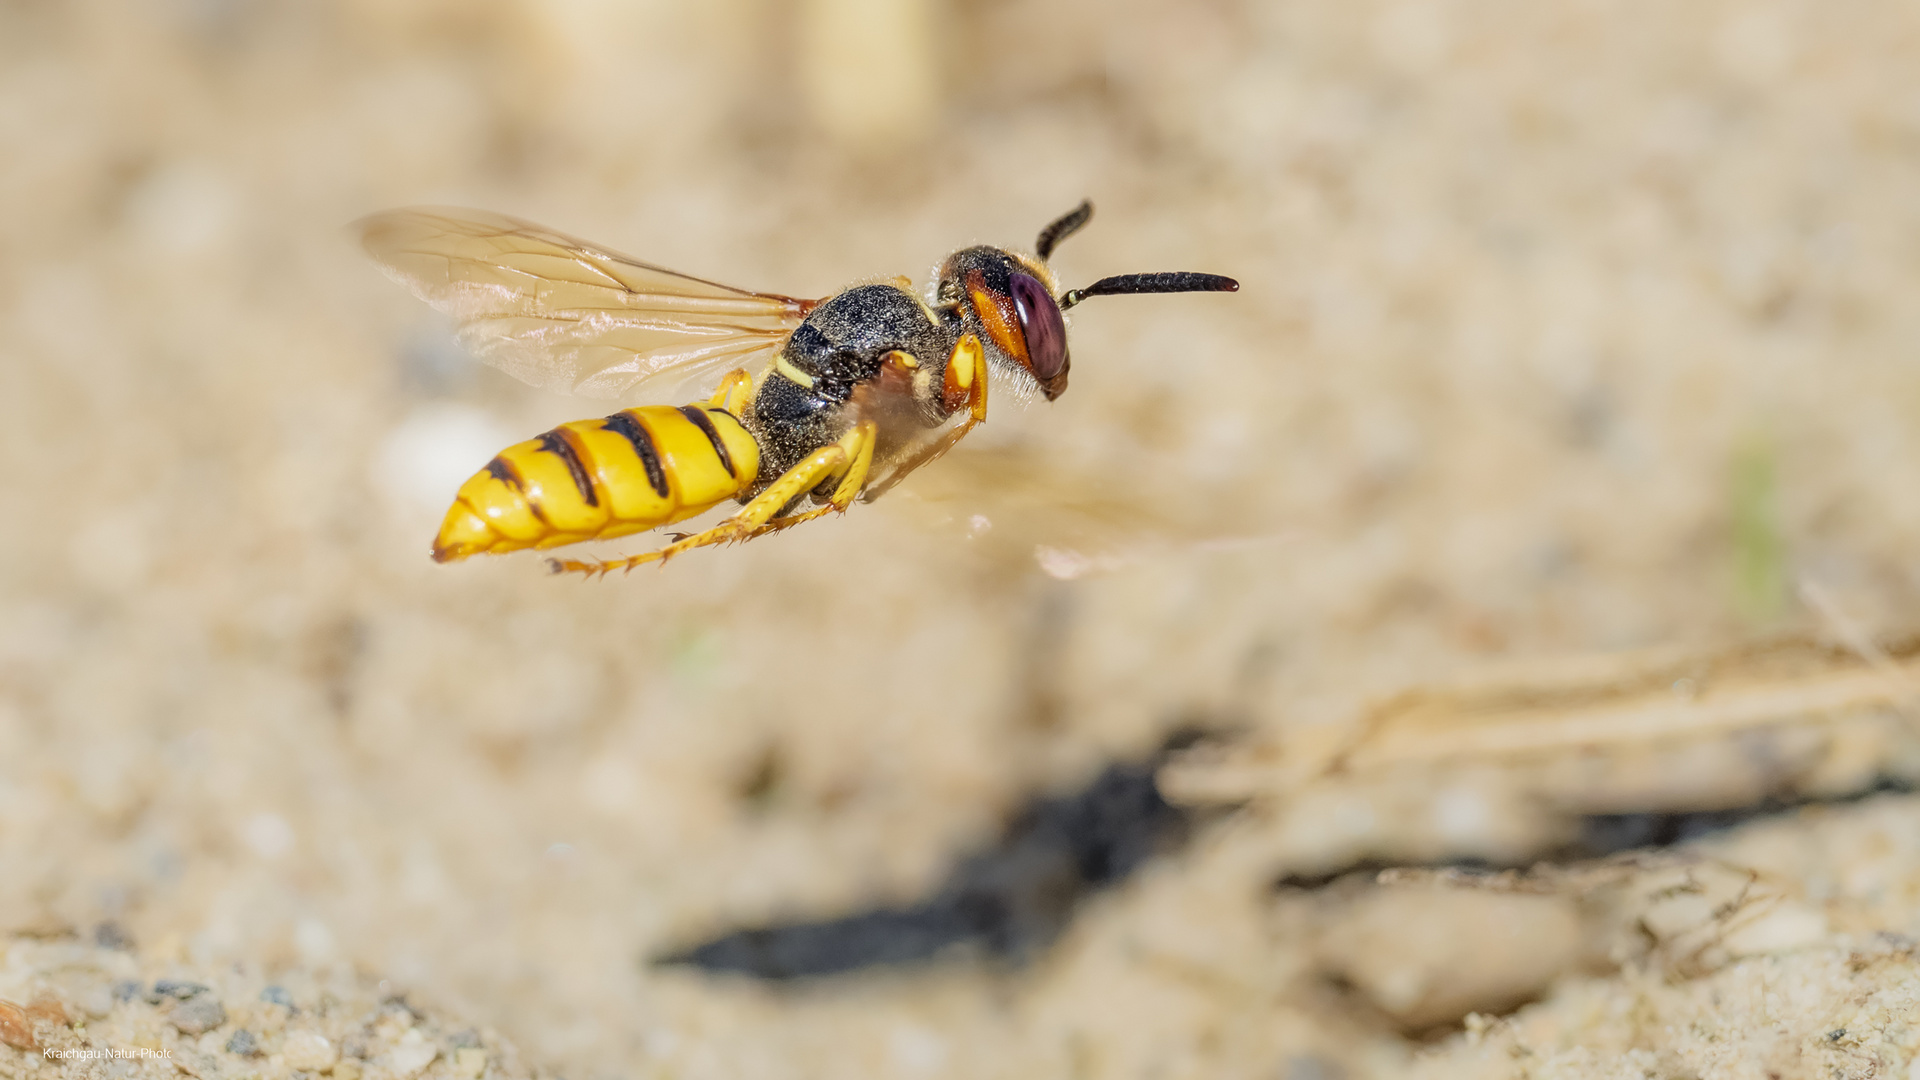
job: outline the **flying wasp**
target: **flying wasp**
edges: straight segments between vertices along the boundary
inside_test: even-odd
[[[1069,358],[1063,312],[1091,296],[1238,290],[1237,281],[1213,274],[1170,272],[1121,275],[1062,293],[1047,263],[1056,245],[1088,222],[1092,203],[1085,202],[1041,231],[1032,254],[986,246],[964,247],[942,262],[930,302],[911,292],[908,279],[859,285],[818,301],[741,290],[664,269],[511,217],[470,209],[414,208],[377,213],[356,223],[361,243],[388,275],[458,323],[458,338],[477,357],[536,387],[598,398],[626,398],[641,391],[718,379],[710,398],[685,406],[645,405],[561,426],[502,451],[460,488],[433,544],[436,562],[619,537],[683,521],[732,499],[744,507],[714,526],[640,555],[611,561],[551,560],[555,572],[602,573],[671,558],[693,548],[746,540],[877,498],[910,473],[944,454],[986,417],[990,373],[1052,401],[1068,386]]]

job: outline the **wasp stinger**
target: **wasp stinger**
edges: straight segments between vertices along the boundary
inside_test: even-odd
[[[732,498],[745,506],[713,527],[640,555],[612,561],[553,560],[554,571],[603,572],[666,559],[696,547],[746,540],[878,497],[912,471],[944,454],[986,416],[989,370],[1056,399],[1068,384],[1069,359],[1063,311],[1094,295],[1238,290],[1237,282],[1218,275],[1178,272],[1123,275],[1060,294],[1047,262],[1055,245],[1087,223],[1093,207],[1085,202],[1040,232],[1033,255],[981,245],[958,250],[943,262],[931,305],[899,283],[859,285],[819,301],[745,291],[666,270],[510,217],[468,209],[416,208],[379,213],[356,223],[361,242],[385,272],[459,324],[459,339],[479,358],[534,386],[592,397],[622,398],[646,388],[718,379],[711,397],[697,404],[632,406],[604,418],[570,422],[501,452],[461,487],[433,545],[436,561],[624,536],[691,518]]]

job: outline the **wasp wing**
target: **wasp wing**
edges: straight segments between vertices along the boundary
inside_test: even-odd
[[[1074,465],[1064,455],[1036,455],[1031,447],[973,446],[942,461],[940,468],[913,472],[911,481],[887,494],[881,504],[917,520],[925,531],[963,538],[969,550],[1007,566],[1036,565],[1049,576],[1062,580],[1097,575],[1203,552],[1274,548],[1299,541],[1301,534],[1294,522],[1252,506],[1231,483],[1196,483],[1162,462],[1121,458]],[[1141,500],[1141,490],[1157,492],[1155,499]]]
[[[354,223],[362,244],[384,271],[430,305],[457,320],[460,342],[483,361],[538,388],[599,398],[626,398],[646,383],[681,385],[711,379],[781,345],[817,302],[742,290],[670,271],[509,216],[462,208],[424,207],[381,212]]]

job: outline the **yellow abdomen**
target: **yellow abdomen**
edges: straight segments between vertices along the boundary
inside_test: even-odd
[[[436,537],[432,556],[441,563],[479,554],[543,548],[634,533],[692,517],[745,491],[757,479],[759,446],[734,415],[721,408],[649,406],[624,410],[604,419],[571,422],[501,452],[462,486]]]

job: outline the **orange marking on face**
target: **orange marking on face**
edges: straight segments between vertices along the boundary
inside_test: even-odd
[[[1023,334],[1019,331],[1018,317],[1011,297],[994,294],[984,287],[981,273],[976,269],[967,274],[968,293],[976,313],[994,344],[1031,371],[1031,364]]]

